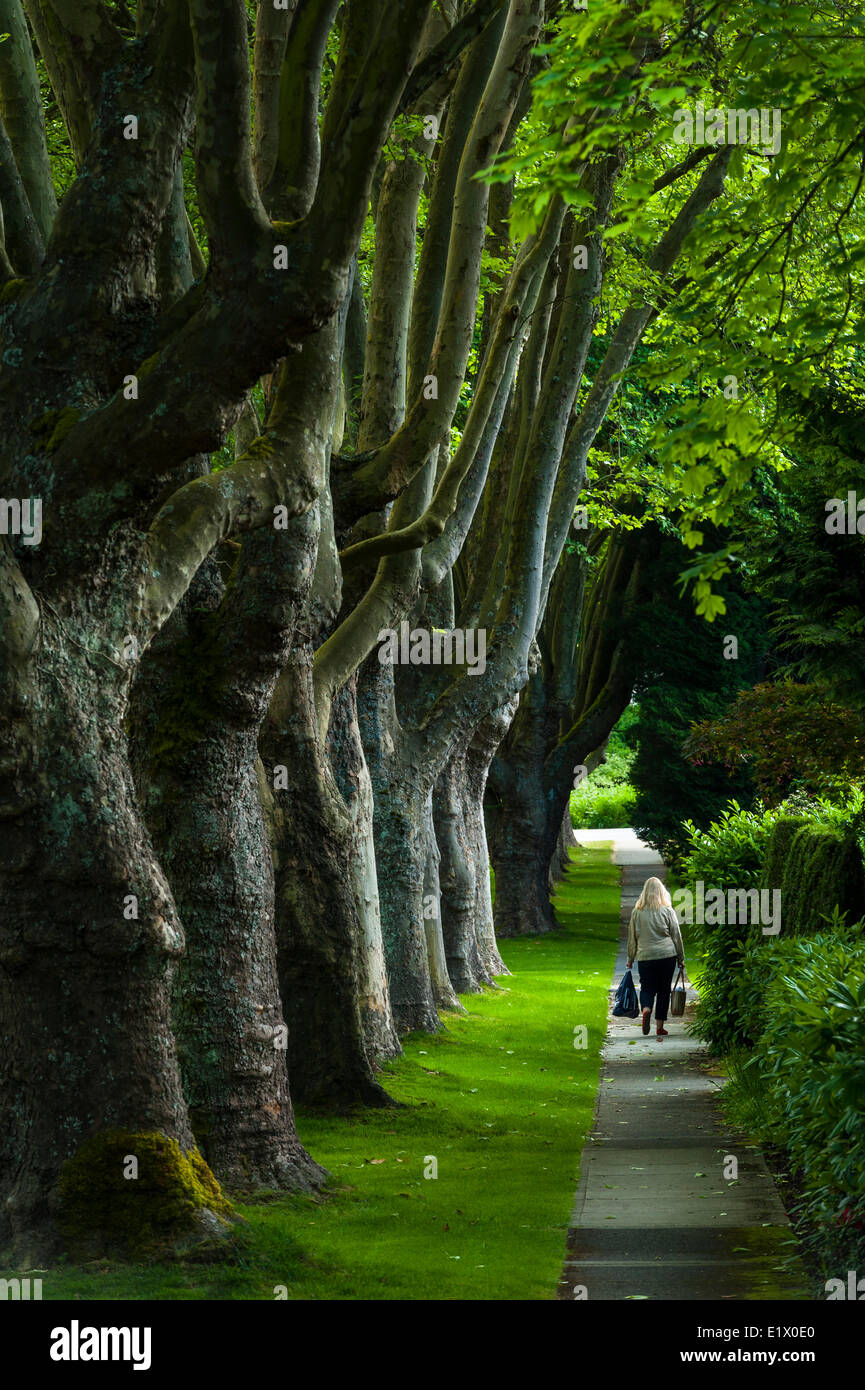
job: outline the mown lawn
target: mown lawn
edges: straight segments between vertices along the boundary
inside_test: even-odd
[[[594,1106],[618,927],[619,873],[610,863],[608,845],[575,852],[572,868],[555,901],[563,931],[542,938],[502,942],[502,954],[513,975],[501,978],[502,989],[462,997],[468,1014],[448,1017],[446,1033],[407,1038],[404,1057],[386,1069],[385,1085],[404,1108],[338,1119],[300,1112],[297,1125],[303,1142],[333,1177],[320,1199],[277,1197],[270,1201],[237,1205],[248,1224],[230,1263],[132,1266],[104,1261],[86,1267],[66,1265],[42,1272],[43,1299],[273,1299],[281,1285],[290,1299],[552,1299],[555,1295],[583,1144]],[[574,1029],[581,1024],[588,1028],[588,1049],[574,1049]]]

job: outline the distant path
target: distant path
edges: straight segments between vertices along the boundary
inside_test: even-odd
[[[708,1074],[706,1045],[687,1035],[684,1024],[692,1017],[696,991],[689,990],[685,1021],[668,1019],[669,1037],[660,1040],[642,1035],[639,1020],[611,1018],[603,1050],[598,1099],[591,1134],[585,1146],[558,1298],[572,1301],[575,1286],[585,1286],[587,1300],[622,1300],[634,1295],[656,1300],[733,1300],[808,1299],[806,1277],[777,1272],[790,1226],[762,1154],[724,1124],[717,1101],[721,1079]],[[611,1001],[626,967],[627,925],[645,878],[667,876],[662,860],[630,830],[575,831],[578,842],[614,841],[613,862],[622,866],[620,946],[610,992]],[[731,1155],[738,1160],[738,1183],[724,1179],[725,1160]],[[689,941],[683,929],[687,965]]]

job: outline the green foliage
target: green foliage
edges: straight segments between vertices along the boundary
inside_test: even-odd
[[[841,930],[865,911],[865,880],[862,853],[848,823],[833,825],[824,820],[825,808],[813,802],[810,817],[793,801],[775,810],[759,807],[746,813],[735,803],[705,832],[688,825],[691,850],[684,862],[685,879],[691,888],[700,879],[706,886],[781,891],[781,938],[763,934],[760,925],[734,922],[696,924],[693,929],[701,960],[701,1000],[695,1024],[698,1033],[717,1053],[752,1046],[763,1028],[765,991],[777,947],[787,950],[786,941],[826,931],[828,922]]]
[[[784,1121],[781,1137],[805,1180],[804,1213],[820,1231],[825,1254],[836,1257],[846,1251],[865,1257],[865,1159],[861,1146],[865,1107],[865,954],[860,938],[823,938],[797,943],[786,975],[776,975],[769,987],[767,1003],[768,1023],[760,1041],[756,1064],[775,1089]]]
[[[861,1144],[865,1113],[865,951],[860,928],[841,928],[809,938],[767,941],[753,951],[762,958],[760,967],[752,966],[752,989],[760,989],[764,1000],[758,1017],[759,1035],[750,1056],[734,1052],[727,1103],[737,1118],[761,1139],[788,1150],[801,1191],[794,1208],[800,1240],[821,1265],[825,1275],[836,1277],[865,1261],[865,1158]]]
[[[791,857],[793,842],[800,829],[809,823],[807,814],[780,814],[775,817],[765,850],[760,875],[760,886],[772,889],[781,887],[786,869]]]
[[[766,886],[781,889],[784,931],[802,935],[817,932],[824,927],[826,919],[836,908],[851,921],[859,918],[865,910],[865,879],[861,850],[855,838],[838,827],[817,823],[806,823],[794,832],[780,882],[767,882]],[[771,871],[776,872],[777,858],[773,857]],[[786,826],[781,837],[790,834]]]
[[[773,824],[773,813],[758,803],[753,810],[743,809],[736,800],[732,801],[707,828],[702,830],[689,820],[683,823],[689,844],[683,867],[687,881],[702,880],[707,886],[751,888],[759,883],[761,870]]]
[[[576,828],[590,829],[623,827],[629,825],[632,819],[635,796],[634,790],[626,781],[603,785],[590,779],[577,791],[572,794],[570,811],[572,825]]]
[[[859,388],[836,379],[807,398],[787,391],[782,404],[791,437],[786,453],[795,465],[779,476],[760,475],[761,505],[753,509],[738,547],[749,565],[750,585],[767,603],[789,673],[824,691],[824,698],[861,711],[865,705],[865,537],[857,531],[837,533],[827,531],[827,506],[833,498],[846,502],[850,490],[861,498],[865,464],[861,425],[865,408],[860,360],[858,367]]]
[[[730,771],[747,762],[760,797],[775,804],[784,798],[794,784],[809,789],[827,788],[865,777],[865,718],[861,712],[827,701],[824,688],[783,680],[776,683],[763,683],[738,693],[735,701],[720,717],[696,725],[686,740],[685,751],[690,757],[722,762]]]
[[[777,1138],[781,1116],[777,1095],[771,1087],[767,1086],[758,1068],[752,1065],[754,1055],[752,1047],[730,1047],[723,1058],[728,1080],[721,1094],[722,1107],[729,1122],[738,1130],[746,1132],[760,1143],[778,1147]]]
[[[860,8],[805,7],[797,0],[753,0],[706,15],[666,0],[630,9],[608,0],[594,0],[585,12],[561,6],[548,28],[530,116],[486,177],[515,182],[511,232],[518,238],[537,228],[555,194],[565,199],[591,234],[594,212],[588,167],[626,151],[609,225],[603,230],[609,264],[599,308],[598,340],[607,340],[626,305],[649,301],[659,310],[624,381],[638,370],[660,405],[647,416],[624,472],[639,473],[651,457],[679,501],[685,543],[698,553],[688,575],[700,614],[711,621],[725,610],[718,584],[728,570],[727,536],[717,551],[703,553],[704,522],[726,527],[748,510],[759,476],[786,467],[790,431],[787,406],[791,391],[806,398],[830,379],[848,384],[861,412],[862,281],[861,134],[865,118],[865,31]],[[677,268],[678,288],[670,294],[646,262],[704,170],[700,163],[670,182],[664,177],[689,153],[675,138],[678,118],[700,102],[708,109],[774,111],[780,120],[780,140],[772,152],[740,138],[730,163],[723,194],[692,230]],[[861,652],[862,622],[850,620],[848,648],[857,636]],[[591,360],[583,390],[592,386]]]
[[[689,846],[683,869],[685,882],[693,889],[699,879],[707,886],[781,891],[782,931],[785,939],[825,930],[827,919],[836,923],[857,918],[865,907],[862,854],[851,828],[849,809],[834,808],[801,797],[792,799],[780,808],[745,811],[735,801],[704,831],[686,822]],[[778,939],[764,934],[759,925],[735,922],[693,924],[691,934],[700,959],[701,1004],[697,1011],[696,1032],[718,1053],[752,1045],[762,1029],[765,988]],[[839,823],[826,823],[831,813]]]
[[[743,963],[751,940],[765,941],[759,926],[736,922],[722,922],[715,925],[693,923],[688,931],[699,959],[701,1001],[695,1020],[696,1033],[715,1051],[721,1053],[744,1042],[741,1009],[740,987],[749,988],[743,973]],[[757,886],[772,827],[773,813],[758,805],[753,811],[744,810],[734,800],[707,829],[702,830],[686,821],[689,849],[683,865],[683,879],[693,892],[696,881],[702,880],[707,891],[709,887],[750,889]]]
[[[762,603],[744,594],[740,577],[732,574],[722,581],[721,591],[728,611],[722,631],[695,614],[691,599],[676,592],[682,552],[677,539],[664,538],[659,556],[653,561],[654,600],[646,617],[635,625],[634,639],[639,654],[639,675],[634,689],[640,717],[626,736],[637,752],[629,777],[637,792],[632,821],[639,834],[674,867],[690,847],[683,823],[687,817],[699,828],[708,828],[732,796],[746,809],[753,803],[754,791],[744,764],[730,771],[704,760],[693,765],[681,751],[692,724],[720,715],[740,689],[751,684],[764,673],[770,645]],[[725,635],[737,635],[738,659],[724,659]]]
[[[725,922],[712,926],[692,927],[689,934],[699,954],[700,966],[700,1000],[694,1022],[695,1033],[717,1054],[723,1054],[732,1047],[745,1045],[741,1023],[739,992],[744,983],[742,969],[749,934],[760,929],[733,922]]]
[[[630,768],[635,756],[634,751],[625,740],[625,732],[633,726],[638,717],[637,708],[632,705],[627,708],[611,734],[606,749],[605,759],[571,795],[570,804],[571,823],[576,828],[616,828],[630,825],[636,793],[629,781]]]

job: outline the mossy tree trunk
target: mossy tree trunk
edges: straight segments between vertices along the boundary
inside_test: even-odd
[[[328,739],[328,750],[341,793],[352,820],[354,831],[349,859],[358,909],[361,933],[359,1000],[367,1054],[374,1066],[402,1054],[391,1008],[382,933],[379,889],[373,828],[374,810],[372,784],[361,741],[357,713],[356,680],[352,679],[335,699]]]
[[[476,871],[474,851],[465,815],[466,749],[461,744],[450,757],[434,788],[435,830],[441,856],[438,868],[442,928],[448,972],[455,991],[462,993],[478,990],[484,973],[475,939]]]
[[[360,85],[353,48],[342,45],[326,114],[328,133],[308,209],[276,226],[264,209],[252,169],[247,7],[241,0],[169,0],[164,6],[140,6],[140,34],[128,38],[103,7],[31,6],[40,49],[80,167],[41,248],[39,219],[52,214],[51,197],[31,195],[39,216],[16,223],[15,264],[0,241],[0,427],[3,433],[2,493],[44,502],[42,542],[0,538],[0,797],[5,829],[0,874],[0,1009],[8,1039],[0,1066],[0,1240],[29,1259],[56,1247],[66,1223],[58,1193],[62,1166],[105,1134],[159,1135],[185,1157],[195,1153],[170,1022],[174,961],[184,949],[183,925],[138,805],[127,746],[129,681],[136,662],[173,613],[207,556],[226,538],[272,526],[277,506],[289,519],[309,511],[324,484],[318,448],[300,458],[279,413],[232,465],[203,475],[189,461],[223,445],[256,382],[331,320],[346,296],[377,164],[415,54],[430,0],[393,0],[384,25],[381,11],[357,15],[375,55]],[[230,731],[218,741],[207,724],[200,730],[204,768],[190,765],[199,809],[210,798],[211,829],[224,838],[229,821],[218,778],[238,797],[245,844],[226,860],[215,889],[236,979],[269,1014],[274,1000],[272,952],[264,937],[246,938],[247,917],[232,936],[230,897],[237,887],[259,901],[258,925],[266,924],[270,889],[254,785],[255,731],[248,711],[230,708],[236,689],[218,712]],[[198,206],[207,230],[209,262],[199,281],[187,289],[159,274],[182,213],[177,175],[194,123]],[[180,1161],[167,1169],[165,1249],[190,1233],[190,1206],[219,1220],[220,1195],[212,1177],[212,1205],[193,1200]],[[38,142],[16,138],[4,168],[7,204],[25,207],[21,190],[46,173]],[[75,1240],[100,1242],[99,1193],[81,1191],[83,1164],[64,1190],[79,1206]],[[232,1036],[256,1075],[250,1086],[267,1105],[275,1094],[244,1018]],[[19,64],[9,79],[33,98],[33,67]],[[219,957],[211,923],[201,923],[209,951]],[[190,821],[177,831],[191,845],[197,829]],[[129,138],[128,113],[136,114],[137,138]],[[300,129],[287,111],[288,136]]]
[[[490,877],[490,864],[483,808],[486,785],[492,756],[514,712],[515,700],[488,717],[460,741],[439,777],[434,794],[436,835],[441,849],[440,880],[442,929],[450,979],[457,993],[476,992],[484,985],[492,985],[495,976],[508,973],[497,948],[494,929]]]
[[[423,830],[425,845],[425,855],[422,908],[423,921],[433,998],[439,1011],[465,1012],[457,996],[457,990],[449,971],[442,925],[440,872],[441,868],[441,852],[438,844],[433,809],[433,789],[431,786],[425,796]]]
[[[543,677],[535,670],[522,694],[514,722],[518,736],[507,735],[508,755],[506,765],[500,753],[494,763],[487,800],[490,853],[496,887],[494,912],[497,936],[506,937],[547,932],[556,926],[548,891],[548,870],[553,846],[548,846],[551,814],[543,781],[543,760],[545,749],[545,711],[543,707]]]
[[[295,1130],[286,1063],[288,1043],[277,979],[273,866],[261,795],[257,737],[312,574],[318,534],[317,508],[290,522],[285,531],[257,532],[232,559],[228,589],[209,563],[198,574],[176,623],[156,649],[141,682],[152,717],[143,736],[139,775],[149,822],[185,926],[187,948],[179,967],[174,1018],[184,1084],[194,1133],[214,1173],[232,1189],[308,1188],[319,1184],[324,1174],[303,1149]]]
[[[310,1104],[344,1108],[357,1104],[387,1105],[388,1097],[374,1077],[373,1060],[398,1053],[377,932],[377,898],[374,872],[370,881],[364,841],[368,832],[363,811],[354,816],[339,787],[326,749],[317,737],[312,692],[312,652],[303,643],[294,650],[272,706],[263,747],[268,778],[274,780],[274,839],[276,859],[279,978],[289,1032],[289,1070],[295,1095]],[[358,776],[356,745],[350,727],[338,735],[344,770],[352,759]],[[351,712],[342,708],[335,716],[338,720]]]
[[[124,719],[130,671],[122,669],[122,641],[109,646],[102,631],[96,645],[89,613],[42,599],[42,616],[28,587],[16,575],[12,583],[20,659],[4,669],[3,692],[10,721],[2,725],[3,825],[0,854],[0,1013],[5,1041],[0,1058],[0,1248],[27,1262],[57,1251],[58,1224],[75,1216],[62,1208],[58,1183],[65,1165],[89,1136],[115,1130],[168,1136],[188,1155],[195,1147],[182,1091],[171,1022],[172,982],[185,940],[173,897],[140,813],[127,755]]]
[[[439,1022],[428,951],[424,907],[424,891],[429,847],[426,805],[430,788],[419,765],[418,749],[407,757],[394,743],[392,672],[383,672],[381,667],[360,672],[358,695],[359,724],[373,788],[375,847],[383,937],[393,1015],[399,1031],[437,1031]]]
[[[488,777],[494,755],[512,720],[518,703],[516,696],[490,715],[479,725],[467,750],[464,811],[475,868],[475,941],[484,973],[479,978],[482,983],[491,983],[495,977],[510,974],[499,952],[495,933],[488,839],[484,808]]]
[[[574,835],[569,804],[567,804],[562,817],[556,848],[550,867],[550,887],[551,893],[556,884],[563,880],[570,864],[571,852],[576,846],[576,841]]]

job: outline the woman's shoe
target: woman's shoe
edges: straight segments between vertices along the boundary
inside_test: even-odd
[[[650,1032],[651,1008],[644,1008],[642,1012],[642,1033],[648,1036]]]
[[[669,1035],[667,1030],[663,1027],[663,1021],[656,1020],[656,1035],[659,1037],[664,1037]]]

